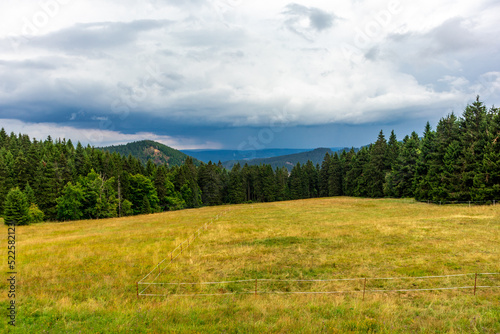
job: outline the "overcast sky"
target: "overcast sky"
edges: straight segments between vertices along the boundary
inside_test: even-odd
[[[500,2],[493,0],[458,1],[452,0],[389,1],[345,0],[340,1],[156,0],[143,1],[121,0],[47,0],[35,1],[3,0],[0,4],[0,126],[8,131],[21,132],[37,138],[64,137],[98,146],[148,139],[156,140],[176,148],[307,148],[363,145],[375,141],[379,131],[395,130],[399,139],[414,130],[421,133],[427,119],[434,128],[439,118],[453,111],[459,115],[478,93],[487,106],[500,105]]]

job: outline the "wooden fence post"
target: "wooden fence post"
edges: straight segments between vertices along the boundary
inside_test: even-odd
[[[367,278],[364,279],[363,295],[363,302],[365,298],[366,285],[367,279]]]
[[[257,296],[257,285],[258,279],[255,279],[255,296]]]
[[[475,273],[475,277],[474,290],[474,295],[476,295],[477,281],[477,273]]]
[[[139,298],[139,290],[138,285],[139,285],[137,281],[136,283],[136,288],[137,298]]]

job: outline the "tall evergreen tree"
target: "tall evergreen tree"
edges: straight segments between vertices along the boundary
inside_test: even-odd
[[[198,184],[197,179],[197,171],[192,159],[188,157],[183,165],[179,168],[174,171],[176,171],[174,179],[174,183],[176,187],[176,190],[180,191],[186,203],[187,207],[192,208],[199,207],[202,203],[201,190]]]
[[[15,160],[14,164],[16,167],[14,171],[16,175],[16,184],[20,186],[24,186],[27,182],[29,182],[31,178],[30,175],[30,170],[27,159],[26,158],[22,150],[20,150]]]
[[[459,189],[461,165],[461,153],[459,133],[459,125],[457,117],[453,113],[440,120],[436,128],[435,143],[435,152],[431,156],[429,160],[429,172],[427,177],[430,187],[429,196],[421,198],[417,196],[417,199],[429,199],[435,201],[457,200],[459,197]],[[453,149],[449,147],[453,145]],[[445,156],[447,162],[445,163]]]
[[[304,193],[303,198],[312,198],[317,197],[319,193],[318,188],[318,178],[319,176],[318,171],[311,161],[309,160],[302,166],[302,173],[304,180]]]
[[[320,170],[318,175],[319,195],[321,197],[328,197],[329,195],[329,175],[330,171],[331,157],[329,153],[327,152],[322,162]]]
[[[2,214],[4,210],[4,203],[10,189],[14,188],[14,183],[12,179],[10,174],[11,174],[5,159],[6,152],[5,148],[1,148],[0,151],[0,214]]]
[[[227,195],[227,202],[232,204],[243,203],[245,199],[245,191],[242,178],[241,167],[239,163],[236,163],[232,168],[229,174],[228,188]]]
[[[386,182],[385,195],[393,197],[413,197],[415,190],[415,184],[414,180],[417,161],[419,157],[419,151],[420,141],[417,133],[413,132],[411,136],[406,136],[403,141],[400,151],[400,153],[392,167],[392,171],[389,175],[390,182]]]
[[[272,169],[271,165],[262,165],[258,167],[258,176],[256,184],[256,188],[257,200],[260,202],[270,202],[275,201],[277,192],[276,185],[276,181],[273,169]]]
[[[476,101],[467,106],[459,122],[462,153],[462,159],[461,200],[470,200],[472,195],[478,195],[478,190],[485,186],[486,180],[478,177],[483,164],[485,148],[487,147],[490,135],[489,131],[492,120],[492,114],[487,112],[486,107],[479,99],[478,95]],[[481,199],[477,197],[473,199]]]
[[[36,204],[36,199],[34,191],[31,187],[29,183],[30,182],[27,182],[24,188],[24,191],[23,191],[26,197],[27,201],[29,205],[34,204]]]
[[[386,177],[386,173],[389,172],[389,162],[387,158],[387,143],[382,130],[381,130],[375,143],[370,147],[369,158],[368,162],[363,170],[367,186],[366,192],[369,197],[384,197],[383,188]]]
[[[328,196],[343,196],[343,169],[342,163],[337,153],[335,153],[331,159],[330,163],[328,167]]]
[[[198,169],[198,185],[201,190],[202,203],[206,205],[218,205],[222,203],[222,182],[220,176],[220,171],[218,167],[210,161],[208,164],[202,164]]]
[[[424,200],[429,198],[432,187],[429,176],[432,158],[435,153],[436,147],[435,133],[432,129],[429,122],[427,122],[425,127],[424,134],[422,141],[420,142],[418,155],[414,170],[414,180],[411,191],[402,191],[406,193],[414,193],[416,200]],[[407,155],[412,154],[411,152],[407,152]],[[401,188],[398,193],[402,193]],[[414,143],[408,143],[411,145]],[[408,168],[412,168],[409,165]]]
[[[289,183],[290,199],[294,200],[299,199],[308,198],[307,179],[305,176],[304,178],[303,167],[298,162],[293,168],[290,174]]]
[[[487,132],[488,136],[487,142],[485,146],[483,158],[478,172],[474,178],[474,186],[472,195],[474,200],[484,201],[485,200],[500,200],[500,109],[491,107],[490,112],[491,121]]]
[[[276,180],[276,200],[281,201],[289,199],[288,178],[289,173],[287,168],[285,167],[281,167],[283,168],[276,168],[275,174]]]
[[[78,142],[77,145],[75,152],[75,166],[76,174],[81,176],[82,175],[86,175],[90,172],[91,166],[90,167],[90,162],[86,153],[85,150],[80,142]]]
[[[256,166],[250,166],[247,164],[245,164],[242,169],[242,174],[243,184],[245,191],[245,201],[252,201],[256,200],[255,191],[256,180],[258,176],[258,167]]]
[[[36,175],[34,189],[37,203],[40,208],[45,214],[48,219],[56,219],[57,214],[56,209],[56,198],[59,197],[59,190],[56,183],[56,179],[53,164],[45,159],[39,163]]]
[[[397,140],[394,130],[392,130],[388,141],[387,147],[387,151],[388,169],[391,170],[393,165],[398,157],[400,152],[400,144]]]
[[[6,198],[5,204],[4,215],[4,223],[8,225],[27,225],[29,221],[28,213],[29,205],[23,192],[17,187],[10,190]]]

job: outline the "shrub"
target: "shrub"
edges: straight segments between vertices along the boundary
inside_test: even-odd
[[[35,203],[31,203],[31,204],[28,210],[28,219],[29,223],[38,223],[43,221],[44,219],[44,214],[38,207]]]

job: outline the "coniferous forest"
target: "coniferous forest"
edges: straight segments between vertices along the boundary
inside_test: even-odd
[[[142,214],[228,203],[265,202],[335,196],[415,198],[420,201],[445,202],[475,201],[484,203],[500,199],[500,112],[498,108],[488,108],[477,98],[475,102],[467,106],[460,117],[451,114],[441,119],[434,130],[428,122],[421,138],[414,132],[399,142],[393,131],[387,140],[382,130],[374,143],[360,149],[326,154],[321,165],[311,163],[297,164],[290,173],[286,168],[273,169],[270,165],[250,166],[237,164],[227,171],[220,162],[197,165],[188,157],[183,165],[170,167],[149,161],[145,164],[130,155],[126,157],[77,143],[76,147],[70,140],[53,140],[50,136],[44,141],[32,140],[26,135],[7,134],[3,127],[0,133],[0,210],[6,223],[25,224],[47,220],[59,220],[95,219]]]

